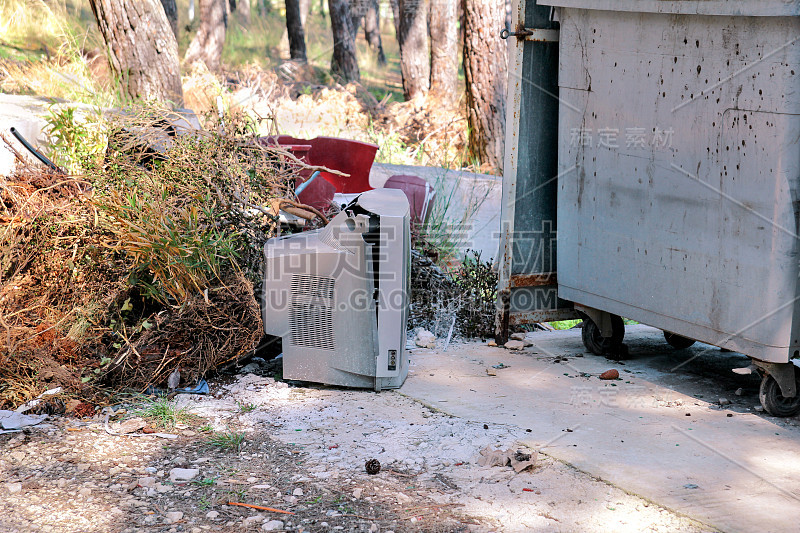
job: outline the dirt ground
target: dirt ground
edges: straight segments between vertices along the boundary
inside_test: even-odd
[[[117,436],[113,416],[107,432],[103,414],[88,420],[55,417],[24,433],[0,435],[0,530],[10,532],[35,531],[81,532],[188,531],[534,531],[708,531],[704,526],[621,490],[540,453],[533,468],[517,474],[508,466],[479,466],[477,462],[485,446],[515,451],[536,429],[463,420],[431,409],[395,391],[373,392],[309,386],[294,386],[250,373],[225,382],[212,383],[210,396],[179,395],[175,404],[188,408],[197,417],[166,431],[168,435]],[[208,444],[212,431],[245,434],[239,449],[225,449]],[[174,468],[199,469],[191,481],[169,480]],[[229,505],[230,500],[295,513],[287,514]],[[514,494],[518,505],[495,505],[496,494]],[[364,463],[375,458],[382,464],[379,474],[368,475]]]

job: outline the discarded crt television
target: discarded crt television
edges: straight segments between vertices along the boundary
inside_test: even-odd
[[[322,229],[270,239],[264,246],[265,276],[262,305],[265,333],[283,338],[283,378],[340,386],[381,389],[401,387],[408,373],[408,360],[405,352],[410,264],[410,206],[405,194],[401,190],[378,189],[361,193]]]

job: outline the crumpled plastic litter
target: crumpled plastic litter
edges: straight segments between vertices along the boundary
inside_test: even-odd
[[[5,410],[0,410],[0,426],[4,431],[2,433],[21,431],[24,427],[34,426],[40,423],[46,419],[48,415],[26,415],[18,412]]]
[[[188,387],[175,389],[175,392],[181,394],[207,394],[211,391],[206,380],[200,379],[195,387]],[[164,389],[161,389],[151,386],[146,389],[145,393],[148,394],[162,395],[167,393],[168,391]]]
[[[478,465],[483,466],[511,466],[517,474],[528,468],[535,466],[538,453],[535,451],[527,453],[520,450],[516,451],[495,449],[490,446],[487,446],[480,451],[480,456],[477,461]]]

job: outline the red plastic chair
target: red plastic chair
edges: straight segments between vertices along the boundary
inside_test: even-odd
[[[282,145],[311,145],[305,161],[312,165],[323,166],[349,174],[347,178],[326,172],[322,172],[320,176],[333,185],[338,193],[358,193],[373,189],[369,183],[369,174],[379,146],[369,143],[331,137],[319,137],[307,140],[283,135],[277,137],[277,144]],[[269,139],[274,142],[275,138]]]

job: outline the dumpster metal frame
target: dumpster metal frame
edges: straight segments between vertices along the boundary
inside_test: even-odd
[[[795,88],[800,58],[800,2],[777,0],[746,2],[715,0],[515,0],[510,44],[509,87],[499,283],[498,342],[506,340],[509,327],[532,321],[558,320],[584,314],[603,328],[602,337],[611,337],[606,317],[612,312],[680,335],[748,354],[767,377],[772,376],[787,399],[796,395],[794,357],[800,357],[800,284],[798,280],[800,212],[800,100]],[[657,132],[660,120],[679,125],[686,137],[658,153],[654,148],[639,153],[571,142],[572,133],[633,125],[641,117],[642,132]],[[522,301],[514,297],[531,291],[550,296],[555,289],[558,296]],[[555,141],[551,137],[554,108],[558,123]],[[558,28],[558,43],[553,56],[552,40]],[[551,158],[557,154],[558,166],[553,169]]]

